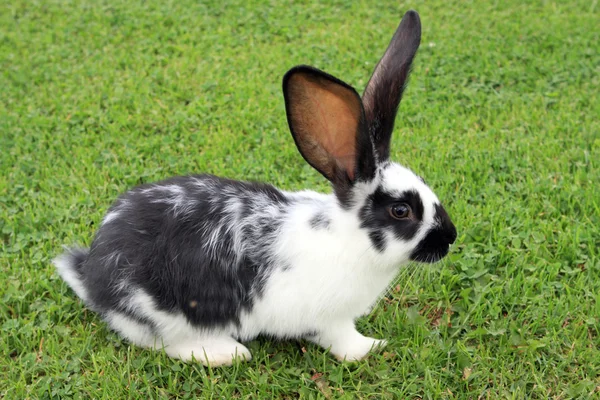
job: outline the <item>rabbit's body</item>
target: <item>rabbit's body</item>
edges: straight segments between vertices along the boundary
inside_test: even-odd
[[[194,358],[214,365],[231,363],[234,357],[250,359],[250,353],[238,340],[245,341],[262,334],[278,338],[305,338],[329,349],[339,359],[358,360],[383,341],[362,336],[354,327],[355,318],[366,313],[395,277],[399,266],[411,260],[433,263],[445,255],[457,232],[436,196],[418,176],[408,169],[389,161],[389,142],[397,105],[420,35],[417,13],[407,13],[382,60],[393,58],[394,68],[377,68],[361,102],[355,91],[344,83],[320,71],[305,67],[292,68],[283,80],[289,124],[299,150],[308,162],[333,183],[334,193],[329,195],[306,191],[290,194],[267,184],[236,181],[205,175],[179,177],[135,188],[121,196],[109,210],[89,250],[71,250],[55,261],[59,272],[89,307],[101,314],[112,328],[134,343],[146,347],[164,348],[169,355],[187,360]],[[410,42],[408,54],[391,54],[406,40]],[[393,73],[399,75],[400,82],[377,82]],[[396,106],[382,103],[380,97],[397,98]],[[399,33],[419,36],[397,39]],[[392,87],[398,92],[381,94]]]

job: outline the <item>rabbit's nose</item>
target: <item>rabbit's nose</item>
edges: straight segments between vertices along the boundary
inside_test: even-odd
[[[446,244],[450,245],[454,243],[457,237],[457,232],[456,228],[451,219],[444,208],[439,204],[435,206],[435,219],[438,221],[440,233],[439,236]]]

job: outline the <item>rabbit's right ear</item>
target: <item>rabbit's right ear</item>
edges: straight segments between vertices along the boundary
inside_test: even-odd
[[[367,180],[375,174],[375,164],[373,147],[367,129],[361,98],[353,88],[336,78],[317,69],[306,66],[296,66],[286,73],[283,80],[283,87],[288,123],[295,142],[301,154],[310,165],[321,173],[339,189],[353,183],[357,179]]]

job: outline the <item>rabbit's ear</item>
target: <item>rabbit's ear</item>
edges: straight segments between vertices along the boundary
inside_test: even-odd
[[[336,186],[349,184],[358,179],[367,179],[373,176],[375,172],[373,149],[365,122],[363,106],[359,95],[352,87],[334,77],[316,69],[306,66],[299,66],[291,69],[283,78],[283,87],[288,123],[298,149],[307,162],[322,174]]]
[[[411,64],[419,46],[421,37],[421,25],[418,13],[414,11],[408,11],[402,19],[386,51],[376,67],[362,97],[367,123],[370,129],[377,156],[379,162],[386,160],[389,156],[390,141],[397,112],[408,77]]]

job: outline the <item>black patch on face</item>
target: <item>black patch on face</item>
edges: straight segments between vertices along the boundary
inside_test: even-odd
[[[415,191],[407,191],[397,195],[393,195],[384,191],[382,187],[378,187],[367,199],[359,214],[361,221],[361,228],[368,230],[370,239],[374,247],[380,251],[385,251],[385,232],[391,232],[397,239],[406,240],[412,239],[417,233],[422,221],[424,207],[420,195]],[[392,217],[388,211],[388,207],[399,202],[408,204],[411,208],[413,217],[408,219],[398,220]]]
[[[136,288],[142,288],[153,300],[156,308],[171,313],[183,313],[192,325],[213,328],[239,323],[240,313],[245,310],[250,311],[256,299],[261,296],[268,273],[277,267],[269,256],[269,244],[281,228],[283,218],[267,214],[253,223],[244,223],[244,230],[238,229],[243,245],[243,252],[234,249],[234,232],[224,228],[219,231],[217,246],[206,246],[217,228],[230,226],[232,214],[226,208],[235,198],[239,203],[239,209],[234,211],[238,218],[251,218],[265,206],[265,200],[284,212],[291,200],[272,186],[264,184],[232,181],[207,175],[173,178],[153,185],[137,188],[125,194],[111,210],[121,213],[100,228],[92,244],[89,255],[85,261],[79,261],[79,270],[94,309],[103,314],[109,311],[119,311],[140,322],[151,326],[151,321],[126,307],[128,298]],[[185,215],[174,215],[171,204],[160,200],[168,196],[168,191],[159,189],[168,185],[177,185],[189,202]],[[116,290],[123,279],[127,280],[130,289]],[[119,211],[119,204],[127,204],[126,211]],[[120,257],[106,257],[117,251]],[[159,188],[144,193],[143,189]]]
[[[449,246],[456,240],[457,232],[455,227],[446,211],[441,205],[437,204],[435,207],[435,228],[431,229],[421,241],[418,246],[412,254],[410,258],[415,261],[431,263],[441,260],[449,251]]]
[[[384,231],[380,230],[373,230],[369,232],[369,237],[373,245],[378,251],[383,252],[385,249],[386,243],[385,238]]]
[[[309,220],[309,224],[311,228],[316,230],[321,229],[328,229],[331,221],[330,221],[328,217],[322,213],[317,213]]]

